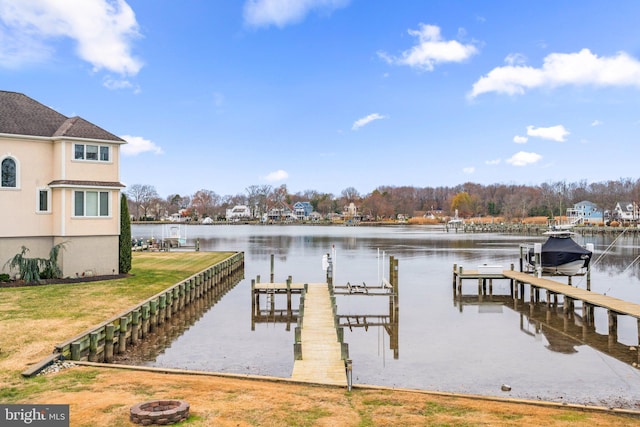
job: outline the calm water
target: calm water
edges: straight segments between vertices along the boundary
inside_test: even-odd
[[[378,285],[382,267],[388,278],[388,260],[380,261],[381,253],[394,256],[399,261],[399,323],[386,328],[379,326],[345,328],[345,337],[353,363],[354,383],[558,401],[562,402],[639,408],[640,371],[632,366],[637,356],[630,347],[638,345],[637,320],[624,316],[618,317],[618,344],[607,346],[607,312],[596,308],[596,329],[583,339],[579,318],[567,322],[554,313],[549,320],[541,307],[530,317],[528,305],[518,312],[509,296],[509,281],[494,281],[492,297],[478,301],[476,281],[464,281],[461,300],[455,300],[452,289],[452,270],[454,263],[472,270],[481,264],[518,265],[518,244],[546,240],[542,237],[484,234],[447,233],[440,228],[418,227],[233,226],[182,226],[182,234],[190,242],[199,237],[201,250],[222,251],[245,251],[245,278],[218,302],[211,305],[170,335],[181,335],[146,350],[146,365],[231,373],[290,377],[293,365],[293,326],[272,319],[252,324],[250,281],[260,275],[263,282],[269,279],[271,254],[275,255],[275,282],[284,282],[290,274],[295,282],[320,282],[325,280],[321,257],[335,248],[335,283]],[[612,237],[576,237],[576,242],[596,245],[591,287],[593,291],[640,303],[640,267],[633,263],[640,254],[638,237],[621,237],[612,244]],[[379,324],[389,318],[388,297],[337,296],[338,314]],[[133,225],[133,237],[160,238],[170,232],[159,225]],[[574,286],[586,288],[586,278],[574,278]],[[276,309],[286,309],[286,297],[276,300]],[[511,392],[500,391],[503,384],[512,386]],[[575,312],[582,314],[578,304]]]

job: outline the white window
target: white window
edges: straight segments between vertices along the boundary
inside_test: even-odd
[[[77,160],[98,161],[109,162],[111,157],[110,154],[110,146],[106,145],[77,144],[74,144],[74,159]]]
[[[110,212],[109,200],[110,200],[108,191],[74,191],[74,216],[79,217],[108,217]]]
[[[51,213],[51,193],[50,189],[46,188],[41,188],[37,190],[36,201],[36,211],[39,213]]]

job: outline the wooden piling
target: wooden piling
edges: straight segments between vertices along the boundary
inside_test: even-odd
[[[119,347],[118,351],[122,354],[126,351],[127,332],[128,328],[128,319],[126,316],[120,318],[120,325],[118,343]]]
[[[98,347],[99,333],[97,332],[91,332],[90,334],[90,338],[89,353],[88,360],[91,362],[96,362],[97,360],[97,353]]]
[[[273,283],[274,283],[274,254],[271,254],[270,259],[270,282]]]
[[[141,307],[142,309],[142,317],[141,338],[143,339],[146,337],[149,332],[150,326],[150,304],[148,303]]]
[[[71,344],[71,360],[80,360],[80,353],[81,343],[77,341],[72,343]]]
[[[608,314],[608,338],[609,346],[613,346],[617,340],[617,313],[611,310],[607,310]]]
[[[112,323],[105,326],[105,339],[104,360],[107,364],[113,362],[114,350],[114,337],[115,327]]]
[[[131,341],[132,345],[133,345],[137,344],[139,340],[140,326],[140,311],[139,309],[132,311],[131,332]]]

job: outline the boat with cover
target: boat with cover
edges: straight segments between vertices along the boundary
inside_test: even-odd
[[[541,245],[540,262],[543,273],[561,275],[571,276],[585,272],[588,268],[590,260],[592,256],[592,251],[576,243],[570,236],[575,233],[564,230],[559,231],[554,230],[543,233],[549,236],[548,240]],[[529,249],[528,263],[535,267],[536,258],[535,255],[535,249]]]

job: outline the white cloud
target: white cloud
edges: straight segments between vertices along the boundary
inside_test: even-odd
[[[640,62],[624,52],[620,52],[614,56],[606,57],[600,57],[594,54],[588,49],[583,49],[579,52],[566,54],[562,53],[553,53],[545,57],[543,65],[540,69],[523,65],[510,65],[495,68],[475,82],[469,95],[472,98],[484,93],[494,92],[512,95],[519,94],[524,94],[526,90],[541,87],[548,87],[552,88],[567,85],[622,86],[633,86],[640,87]]]
[[[542,156],[536,153],[520,151],[512,156],[512,157],[506,160],[506,162],[514,166],[524,166],[535,163],[541,160]]]
[[[278,171],[271,172],[262,178],[265,180],[269,182],[275,182],[284,180],[288,178],[288,174],[286,171],[282,170],[276,170]]]
[[[14,0],[2,0],[0,4],[0,19],[4,24],[3,31],[0,35],[0,65],[14,66],[45,61],[54,55],[55,49],[52,45],[55,39],[66,38],[76,41],[76,53],[82,59],[92,64],[94,71],[105,69],[122,75],[136,75],[143,64],[131,55],[131,42],[140,36],[134,12],[124,0],[42,0],[36,1]]]
[[[513,142],[514,142],[518,144],[525,144],[528,140],[528,138],[524,136],[516,135],[515,137],[514,135]]]
[[[362,118],[355,121],[352,126],[352,130],[357,130],[373,121],[388,118],[385,116],[381,115],[377,113],[374,113]]]
[[[152,152],[157,155],[165,154],[161,148],[151,141],[142,137],[136,136],[125,135],[121,135],[120,138],[124,139],[128,143],[121,146],[121,154],[128,156],[135,156],[142,153],[148,152]]]
[[[418,30],[408,30],[409,34],[418,38],[418,44],[403,52],[400,57],[390,55],[385,52],[378,52],[379,57],[391,64],[398,65],[406,65],[431,72],[436,64],[451,62],[462,62],[478,52],[477,48],[471,44],[463,44],[454,40],[447,41],[442,39],[439,27],[434,25],[427,25],[420,23]]]
[[[491,160],[489,160],[485,161],[485,164],[490,165],[497,165],[501,163],[501,159],[499,158]]]
[[[514,65],[521,65],[526,63],[527,59],[525,55],[518,53],[512,53],[507,56],[504,61],[509,65],[513,66]]]
[[[468,174],[473,174],[475,171],[475,167],[466,167],[464,168],[463,169],[463,173]]]
[[[561,142],[563,142],[567,139],[565,137],[571,133],[565,129],[563,125],[557,125],[555,126],[545,128],[541,127],[527,126],[527,135],[529,136]]]
[[[106,76],[103,79],[103,86],[110,90],[131,89],[133,90],[133,93],[137,94],[141,92],[140,86],[134,84],[127,79],[115,79],[111,76]]]
[[[592,125],[593,127],[603,125],[603,122],[599,120],[595,120],[591,123],[591,127]]]
[[[345,7],[349,4],[350,0],[247,0],[244,5],[243,12],[244,21],[248,25],[256,27],[267,27],[270,25],[274,25],[280,28],[290,24],[294,24],[302,21],[308,13],[315,10],[327,14],[331,13],[334,10]]]

